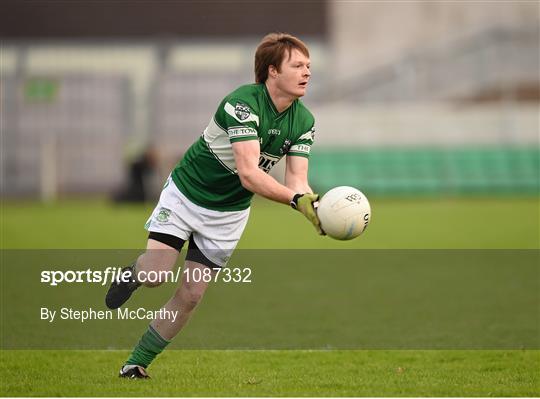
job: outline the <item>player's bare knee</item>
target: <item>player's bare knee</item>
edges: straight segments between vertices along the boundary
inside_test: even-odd
[[[173,281],[174,276],[171,271],[163,270],[151,270],[147,272],[142,271],[138,273],[138,280],[145,286],[150,288],[157,287],[168,281]]]
[[[196,291],[188,291],[186,298],[185,298],[188,305],[193,308],[197,306],[197,304],[201,301],[203,294],[202,292]]]
[[[140,283],[142,284],[142,285],[148,288],[154,288],[159,286],[164,282],[162,281],[145,281]]]
[[[196,288],[197,287],[186,287],[181,295],[184,309],[186,311],[192,311],[198,304],[201,300],[204,294],[204,291]]]

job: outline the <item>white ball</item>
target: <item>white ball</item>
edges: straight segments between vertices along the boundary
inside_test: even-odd
[[[322,228],[327,235],[335,239],[342,240],[350,240],[360,235],[366,228],[370,222],[371,214],[371,210],[370,205],[366,197],[362,192],[355,188],[346,186],[340,186],[334,188],[329,191],[320,199],[317,212]]]

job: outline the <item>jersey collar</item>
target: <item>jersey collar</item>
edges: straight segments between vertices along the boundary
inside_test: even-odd
[[[262,83],[263,87],[263,90],[266,100],[270,107],[273,113],[276,118],[279,118],[286,114],[293,106],[297,100],[293,101],[290,106],[280,113],[277,110],[272,100],[265,83]]]

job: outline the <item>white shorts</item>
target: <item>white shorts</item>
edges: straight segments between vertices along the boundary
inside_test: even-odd
[[[169,177],[160,195],[159,202],[153,211],[145,226],[148,231],[172,235],[186,241],[192,236],[193,240],[204,256],[212,262],[219,266],[225,266],[233,252],[240,238],[247,223],[250,209],[238,211],[217,211],[204,208],[193,203],[181,193],[170,176]]]

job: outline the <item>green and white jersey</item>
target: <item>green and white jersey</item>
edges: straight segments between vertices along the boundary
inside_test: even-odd
[[[309,157],[310,149],[314,139],[314,118],[300,100],[295,100],[290,107],[281,113],[278,113],[264,84],[252,84],[240,87],[224,98],[203,134],[187,151],[184,157],[173,170],[172,177],[179,190],[194,203],[208,209],[222,211],[235,211],[249,208],[253,194],[242,186],[237,172],[231,143],[248,140],[258,140],[260,145],[259,168],[268,173],[275,164],[285,155]]]

